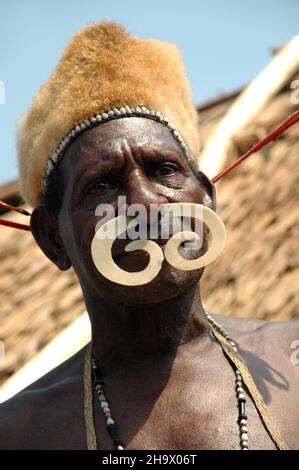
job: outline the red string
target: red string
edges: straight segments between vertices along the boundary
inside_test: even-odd
[[[0,225],[2,225],[18,229],[29,231],[31,231],[30,226],[28,225],[21,224],[11,221],[10,221],[3,219],[0,218]]]
[[[266,145],[270,142],[275,140],[290,127],[299,121],[299,109],[281,123],[276,129],[269,134],[263,139],[254,145],[242,156],[219,173],[213,178],[210,180],[214,183],[220,179],[226,174],[250,156],[255,153]],[[21,224],[3,219],[0,218],[0,225],[7,226],[27,231],[31,231],[30,226],[28,225]],[[23,209],[12,206],[0,200],[0,205],[11,210],[13,210],[27,216],[31,214]]]
[[[5,202],[0,200],[0,206],[2,206],[7,209],[15,211],[24,215],[28,216],[32,215],[29,212],[22,208],[18,208],[9,204]]]
[[[269,142],[274,141],[283,133],[290,127],[299,121],[299,110],[291,115],[285,120],[273,131],[269,134],[263,139],[251,147],[246,153],[215,176],[210,180],[214,183],[220,179],[226,174],[250,156],[255,153],[269,143]]]

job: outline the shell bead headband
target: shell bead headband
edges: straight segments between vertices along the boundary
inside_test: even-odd
[[[64,138],[60,141],[55,150],[50,156],[45,169],[42,179],[42,191],[46,191],[47,179],[48,177],[62,158],[70,144],[80,135],[85,131],[100,124],[116,119],[132,117],[145,117],[159,122],[167,127],[170,131],[172,135],[179,145],[188,163],[195,172],[196,170],[194,162],[189,155],[189,150],[180,133],[170,124],[168,119],[159,112],[140,105],[142,106],[133,107],[125,106],[117,108],[115,107],[109,110],[92,116],[76,124]]]

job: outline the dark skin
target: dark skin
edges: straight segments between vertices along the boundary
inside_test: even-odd
[[[92,326],[92,348],[102,371],[106,395],[126,449],[239,449],[239,438],[233,369],[225,357],[220,346],[210,333],[200,295],[199,282],[204,270],[179,271],[165,262],[158,276],[147,285],[131,287],[114,284],[99,274],[92,261],[90,247],[96,224],[95,208],[100,203],[116,204],[118,195],[126,196],[128,204],[143,203],[148,210],[151,204],[188,201],[206,205],[215,210],[216,204],[214,186],[202,173],[196,176],[184,158],[179,147],[166,126],[144,118],[126,118],[101,125],[85,132],[69,147],[58,169],[63,190],[62,205],[57,216],[44,208],[36,207],[31,218],[33,235],[43,251],[62,271],[73,265],[79,279]],[[86,441],[83,408],[83,371],[84,350],[0,407],[0,449],[86,449]],[[273,323],[223,316],[214,314],[214,318],[219,321],[239,345],[241,354],[246,360],[256,383],[289,447],[299,449],[299,368],[291,362],[291,342],[299,337],[298,322]],[[276,449],[265,429],[251,399],[246,398],[250,449]],[[116,244],[117,264],[128,271],[145,268],[148,256],[141,251],[127,255],[121,254],[122,244]],[[113,449],[99,406],[94,396],[95,428],[100,449]]]

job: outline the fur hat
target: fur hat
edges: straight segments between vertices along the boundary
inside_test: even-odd
[[[38,205],[41,199],[43,175],[51,154],[55,151],[58,144],[77,123],[110,109],[125,106],[135,107],[141,105],[159,112],[168,118],[174,128],[178,130],[188,147],[191,158],[196,160],[199,150],[199,142],[197,126],[197,113],[192,101],[191,91],[185,72],[180,53],[175,45],[155,40],[134,38],[125,31],[124,27],[116,23],[106,21],[87,26],[75,35],[65,50],[60,61],[48,80],[40,89],[29,108],[20,121],[18,132],[18,155],[20,179],[22,195],[27,203],[34,207]]]

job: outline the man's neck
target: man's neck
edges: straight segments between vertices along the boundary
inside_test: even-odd
[[[93,351],[99,363],[106,363],[122,365],[126,364],[127,368],[131,364],[147,364],[153,361],[160,360],[164,357],[175,356],[178,349],[183,345],[197,338],[199,342],[206,342],[208,335],[209,327],[201,301],[199,289],[196,285],[192,290],[182,296],[157,303],[138,305],[124,305],[110,302],[90,296],[85,296],[85,301],[92,325]]]

